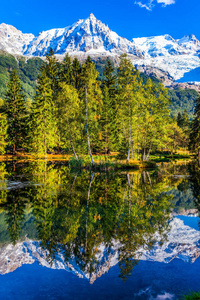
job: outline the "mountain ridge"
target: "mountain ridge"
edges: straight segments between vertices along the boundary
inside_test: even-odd
[[[184,77],[184,74],[200,67],[200,41],[192,34],[186,35],[180,39],[175,39],[168,34],[157,36],[134,38],[130,41],[120,36],[99,20],[91,13],[89,17],[85,19],[80,19],[71,25],[61,28],[57,28],[43,31],[36,36],[32,34],[24,33],[12,26],[4,23],[0,24],[0,49],[6,51],[11,54],[18,55],[22,55],[26,57],[45,57],[48,51],[52,48],[57,56],[63,57],[67,53],[72,56],[75,56],[81,59],[85,59],[89,55],[96,58],[103,57],[111,57],[116,60],[122,53],[126,53],[134,65],[141,66],[146,66],[160,69],[168,73],[175,81]]]

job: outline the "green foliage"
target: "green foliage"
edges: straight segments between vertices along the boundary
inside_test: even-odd
[[[16,148],[23,147],[24,140],[25,136],[26,126],[26,114],[25,99],[25,95],[23,90],[17,73],[16,70],[13,70],[10,75],[10,78],[7,89],[6,94],[4,106],[5,106],[5,112],[7,117],[8,123],[8,127],[9,145],[11,145],[13,153],[15,153],[16,149]]]
[[[74,154],[75,158],[77,158],[76,151],[77,147],[80,151],[81,136],[81,132],[80,115],[81,110],[80,101],[77,90],[74,87],[62,82],[59,85],[60,92],[58,94],[56,100],[57,111],[56,111],[58,127],[59,137],[59,147],[66,148],[71,148]]]
[[[7,86],[7,83],[9,79],[10,74],[14,69],[18,71],[17,72],[23,88],[25,92],[25,94],[31,98],[33,98],[34,93],[34,89],[36,86],[36,82],[42,62],[42,59],[38,58],[31,58],[26,61],[23,57],[18,57],[16,61],[15,57],[9,54],[2,52],[0,54],[0,97],[4,97]]]
[[[57,125],[55,117],[55,106],[53,102],[53,92],[51,87],[53,82],[48,78],[44,69],[39,77],[38,81],[38,85],[36,91],[36,95],[34,100],[32,112],[30,118],[30,124],[29,135],[30,143],[29,148],[30,146],[30,151],[39,154],[46,155],[48,151],[52,151],[53,147],[57,146]]]
[[[93,62],[89,56],[86,61],[82,66],[81,81],[82,79],[82,87],[80,91],[80,95],[82,102],[82,110],[85,117],[86,136],[85,140],[88,145],[88,151],[91,158],[92,163],[94,166],[94,162],[92,156],[92,151],[99,151],[100,147],[101,135],[99,124],[99,121],[101,117],[102,99],[102,93],[99,82],[97,81],[98,73]]]
[[[200,292],[193,292],[189,295],[184,296],[184,299],[187,300],[199,300],[200,298]]]
[[[52,49],[46,55],[46,61],[42,63],[39,59],[31,59],[26,62],[24,58],[19,58],[17,66],[14,57],[7,55],[2,62],[2,67],[8,68],[8,64],[16,65],[25,93],[30,95],[24,103],[24,115],[16,126],[8,126],[8,140],[12,141],[14,135],[22,137],[17,147],[22,147],[30,152],[45,155],[49,152],[63,152],[71,154],[73,152],[75,159],[81,154],[89,153],[94,166],[93,154],[104,154],[106,160],[109,153],[117,151],[120,158],[127,158],[127,163],[132,159],[141,157],[145,161],[149,160],[150,153],[159,149],[169,147],[175,149],[180,146],[187,147],[189,132],[189,122],[187,112],[180,114],[179,128],[174,120],[169,119],[169,102],[168,91],[161,83],[145,78],[134,67],[126,55],[121,55],[119,67],[117,71],[110,59],[101,64],[105,66],[102,76],[99,75],[94,63],[89,56],[82,66],[76,57],[73,61],[67,54],[62,63],[57,60]],[[36,77],[40,66],[40,74],[36,82]],[[8,116],[8,104],[7,107],[8,125],[11,117]],[[12,68],[6,71],[9,73]],[[0,112],[3,112],[3,105]],[[34,83],[31,87],[30,82]],[[12,127],[13,132],[9,131]]]
[[[171,114],[177,116],[179,112],[180,113],[184,113],[184,110],[186,110],[189,116],[189,119],[192,119],[193,117],[194,110],[195,104],[196,101],[199,96],[198,92],[194,90],[188,89],[184,90],[179,88],[180,89],[175,89],[173,90],[169,89],[168,91],[170,99],[171,99],[172,103],[170,106]]]
[[[200,151],[199,148],[200,150],[200,98],[198,98],[196,102],[195,110],[194,114],[194,118],[191,124],[190,140],[189,145],[190,150],[191,150],[195,152]]]
[[[108,60],[105,66],[104,73],[104,78],[102,84],[103,101],[100,121],[101,133],[101,147],[105,149],[104,151],[105,153],[105,159],[107,154],[116,149],[116,145],[117,141],[116,142],[117,133],[118,129],[116,125],[117,100],[117,77],[114,73],[114,67],[110,60]]]
[[[7,118],[5,114],[1,114],[0,112],[0,155],[5,153],[5,149],[7,144],[7,127],[8,129],[7,122]]]

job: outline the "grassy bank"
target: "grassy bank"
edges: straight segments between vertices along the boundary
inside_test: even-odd
[[[93,156],[95,164],[96,165],[92,165],[91,161],[89,156],[87,155],[80,156],[77,161],[73,156],[69,155],[55,155],[49,154],[46,156],[41,155],[41,156],[32,155],[24,153],[18,153],[15,155],[4,155],[0,156],[0,161],[11,161],[22,162],[46,160],[50,162],[62,161],[68,163],[72,168],[79,169],[87,169],[97,171],[112,170],[141,169],[152,168],[156,168],[156,162],[152,161],[146,161],[132,160],[131,158],[128,164],[126,160],[119,160],[115,154],[107,156],[107,158],[105,161],[105,156],[101,155],[95,155]]]
[[[113,153],[106,156],[106,160],[104,155],[93,155],[93,158],[96,165],[92,165],[89,155],[81,155],[77,161],[72,155],[62,154],[47,154],[47,156],[41,155],[40,156],[32,154],[19,152],[14,155],[4,155],[0,156],[0,161],[15,161],[19,162],[32,161],[38,161],[46,159],[47,161],[51,161],[53,162],[58,161],[62,161],[68,163],[72,168],[77,169],[87,169],[99,171],[110,170],[142,169],[149,168],[156,168],[157,163],[178,161],[179,160],[184,160],[184,161],[193,159],[194,155],[185,150],[180,150],[173,154],[173,155],[167,151],[158,152],[151,155],[149,161],[145,161],[132,159],[129,160],[129,164],[125,159],[118,159],[118,153]]]

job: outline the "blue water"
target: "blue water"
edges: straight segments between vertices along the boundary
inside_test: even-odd
[[[134,267],[132,274],[124,283],[119,277],[119,270],[118,266],[111,268],[108,273],[99,278],[91,285],[87,280],[78,278],[72,273],[61,270],[54,270],[43,267],[37,264],[23,266],[12,273],[0,277],[0,291],[1,295],[0,299],[89,299],[174,299],[193,290],[198,290],[200,287],[200,258],[193,264],[189,264],[175,258],[170,264],[140,261],[139,265]],[[171,295],[168,298],[167,294]],[[161,294],[164,297],[160,298]]]
[[[121,246],[117,249],[122,267],[118,265],[109,268],[108,273],[102,274],[91,285],[88,280],[79,278],[71,272],[43,267],[36,262],[31,265],[23,265],[14,271],[4,275],[0,275],[0,300],[59,299],[96,299],[133,299],[156,300],[179,299],[184,295],[196,290],[200,290],[200,258],[191,263],[175,258],[169,263],[161,263],[154,261],[140,261],[131,271],[133,253],[131,249],[151,249],[155,243],[155,234],[159,227],[163,229],[163,242],[166,242],[168,226],[171,219],[170,213],[166,213],[171,204],[175,177],[169,177],[172,182],[172,194],[166,194],[169,188],[167,184],[160,185],[160,177],[157,183],[156,173],[127,174],[125,173],[114,176],[95,175],[94,181],[89,173],[72,174],[62,165],[39,165],[34,170],[34,165],[30,165],[30,170],[26,165],[22,171],[20,165],[17,174],[28,174],[21,181],[26,183],[30,181],[36,183],[29,186],[24,184],[0,194],[3,209],[0,215],[0,242],[2,246],[25,241],[27,237],[32,241],[40,240],[45,251],[49,252],[52,259],[60,249],[65,252],[65,260],[72,259],[84,274],[88,274],[90,268],[104,265],[104,260],[97,256],[92,255],[102,243],[108,243],[111,248],[109,252],[104,251],[103,258],[107,258],[108,253],[114,253],[112,247],[109,243],[114,240],[119,241]],[[190,190],[191,197],[185,197],[178,192],[174,193],[175,211],[179,211],[179,207],[187,209],[194,208],[192,190]],[[17,256],[13,246],[13,252],[7,255],[7,259],[1,259],[4,264],[2,270],[9,272],[12,267],[17,267],[16,257],[24,263],[23,252]],[[187,226],[199,230],[199,218],[190,216],[176,216]],[[200,172],[193,176],[177,178],[184,186],[193,178],[194,184],[199,178]],[[186,167],[181,165],[180,174],[173,165],[173,171],[167,169],[167,174],[176,173],[182,175],[188,174]],[[13,178],[14,170],[6,175],[11,182],[19,182],[19,177]],[[24,247],[29,252],[37,262],[37,256],[33,249]],[[195,239],[193,246],[197,254],[200,248]],[[127,275],[126,283],[119,278],[120,274]],[[180,240],[178,247],[186,244],[185,239],[183,244]],[[70,245],[72,252],[65,251]],[[133,198],[128,199],[133,190]],[[135,196],[137,191],[137,206]],[[171,247],[177,247],[175,242]],[[171,250],[166,247],[166,253]],[[68,245],[66,249],[61,245]],[[151,178],[148,182],[145,178]]]

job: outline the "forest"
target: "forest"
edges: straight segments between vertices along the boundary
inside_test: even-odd
[[[94,155],[102,155],[106,162],[110,154],[116,153],[118,159],[126,159],[127,164],[131,160],[149,161],[151,153],[165,150],[173,154],[179,148],[187,149],[188,144],[194,152],[198,147],[198,140],[194,143],[191,132],[192,126],[186,110],[173,117],[170,108],[172,104],[169,91],[159,82],[154,81],[150,78],[146,78],[135,69],[131,62],[125,54],[120,56],[120,61],[117,71],[111,61],[107,59],[103,72],[103,76],[100,76],[94,63],[89,56],[83,64],[77,58],[71,59],[67,54],[61,63],[57,60],[51,49],[46,56],[46,61],[38,64],[40,72],[35,85],[33,98],[27,98],[16,70],[11,71],[4,98],[0,100],[0,154],[23,152],[45,157],[49,154],[68,154],[73,155],[75,161],[79,161],[81,155],[89,154],[92,165],[95,165]]]

